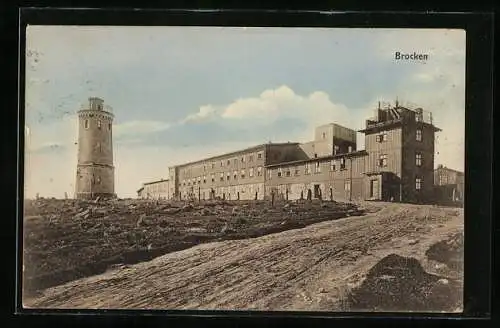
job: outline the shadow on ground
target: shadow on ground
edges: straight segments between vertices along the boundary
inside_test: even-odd
[[[347,298],[347,306],[350,311],[384,311],[397,312],[401,311],[424,312],[455,312],[462,309],[462,301],[463,285],[461,281],[426,272],[419,261],[414,258],[404,257],[394,254],[390,254],[381,260],[371,268],[362,284],[350,292]],[[457,271],[460,277],[463,269],[463,234],[456,234],[445,240],[432,245],[426,252],[427,259],[439,262],[445,265],[451,270]]]

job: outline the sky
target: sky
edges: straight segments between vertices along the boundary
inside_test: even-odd
[[[100,97],[114,114],[113,137],[115,176],[115,191],[119,197],[135,197],[142,183],[168,177],[168,167],[190,161],[267,142],[306,142],[312,140],[315,126],[333,122],[355,129],[361,129],[366,119],[372,117],[379,101],[401,103],[420,107],[432,113],[434,124],[443,130],[436,134],[435,166],[442,165],[464,171],[465,103],[465,30],[422,29],[285,28],[72,26],[28,26],[26,35],[25,150],[25,197],[32,198],[36,195],[61,198],[66,194],[73,197],[77,162],[77,111],[88,102],[89,97]],[[430,54],[427,61],[398,61],[393,58],[396,52]],[[364,149],[364,135],[358,134],[358,149]]]

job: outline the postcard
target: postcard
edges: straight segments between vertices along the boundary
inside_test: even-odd
[[[32,309],[252,310],[256,311],[379,312],[463,312],[465,80],[466,31],[457,29],[327,28],[176,26],[67,26],[29,25],[26,32],[24,217],[23,222],[23,307]]]

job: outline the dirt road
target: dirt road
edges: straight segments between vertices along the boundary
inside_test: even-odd
[[[150,261],[115,269],[102,274],[78,280],[59,286],[47,289],[38,297],[24,300],[25,307],[47,308],[142,309],[206,309],[332,311],[345,310],[345,298],[351,290],[360,284],[370,268],[387,255],[393,253],[418,259],[427,272],[434,273],[462,282],[460,273],[448,270],[435,262],[427,259],[425,253],[430,246],[456,232],[463,232],[463,213],[461,209],[395,204],[386,204],[380,211],[362,216],[323,222],[300,229],[287,231],[251,239],[226,241],[203,244],[156,258]]]

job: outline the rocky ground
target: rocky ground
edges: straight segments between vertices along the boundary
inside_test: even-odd
[[[218,201],[198,203],[182,203],[130,200],[91,202],[68,200],[41,199],[25,202],[24,239],[24,292],[28,295],[45,288],[80,278],[104,272],[115,264],[132,264],[148,260],[167,253],[184,249],[206,242],[250,238],[301,227],[322,221],[360,214],[364,211],[351,204],[328,202],[304,202],[276,203],[274,207],[268,202],[228,202]]]
[[[97,220],[89,220],[97,215],[97,208],[85,219],[74,218],[85,208],[77,206],[72,215],[64,216],[65,210],[60,210],[57,218],[41,210],[36,214],[43,217],[26,218],[27,247],[26,276],[36,277],[43,263],[68,263],[65,267],[82,267],[99,253],[108,255],[124,253],[127,237],[116,238],[114,243],[107,242],[104,233],[112,235],[113,227],[128,236],[141,227],[147,237],[172,226],[183,233],[164,234],[153,240],[182,240],[191,222],[199,222],[194,228],[205,229],[211,238],[198,245],[156,257],[150,261],[114,267],[106,266],[106,272],[72,281],[24,296],[25,307],[50,308],[210,309],[249,310],[346,311],[434,311],[456,312],[462,309],[463,261],[463,209],[416,205],[375,203],[363,204],[362,208],[345,204],[302,204],[271,206],[264,204],[216,204],[212,206],[185,208],[175,205],[127,204],[113,206]],[[136,218],[119,221],[118,206],[130,209],[128,215]],[[68,252],[54,236],[60,225],[59,233],[67,243],[74,244]],[[147,208],[153,208],[158,217],[148,211],[139,216]],[[230,240],[224,233],[244,239]],[[206,208],[211,210],[212,216],[203,214]],[[245,220],[240,227],[237,220]],[[107,251],[103,244],[115,252]],[[128,225],[119,229],[120,223]],[[281,230],[273,227],[287,226]],[[160,229],[160,221],[166,226]]]

